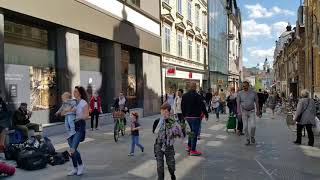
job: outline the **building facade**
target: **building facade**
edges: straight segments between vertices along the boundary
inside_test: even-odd
[[[229,72],[228,63],[229,65],[228,56],[228,17],[226,9],[226,1],[222,0],[208,0],[209,24],[208,28],[209,42],[209,77],[210,85],[213,90],[224,89],[228,88],[228,76]]]
[[[229,77],[228,79],[229,87],[233,87],[237,88],[242,79],[242,28],[241,13],[236,0],[228,0],[227,4],[228,16],[228,57],[229,61],[228,68]]]
[[[61,94],[66,91],[71,92],[75,85],[85,86],[90,96],[96,90],[102,98],[103,112],[108,112],[113,103],[115,97],[122,91],[127,96],[130,108],[142,108],[145,114],[152,114],[159,111],[161,91],[161,45],[159,0],[125,0],[121,1],[115,0],[102,1],[96,0],[82,0],[26,1],[13,0],[9,1],[0,1],[0,27],[1,31],[0,46],[0,71],[1,93],[13,111],[22,102],[29,103],[29,110],[33,111],[32,122],[44,124],[58,121],[53,115],[59,106]]]
[[[304,9],[303,13],[305,20],[305,49],[306,69],[310,70],[306,73],[307,80],[306,84],[308,89],[310,90],[312,95],[316,95],[320,96],[320,40],[320,4],[319,0],[305,0],[304,3]]]
[[[161,0],[161,18],[162,40],[162,80],[163,92],[166,93],[180,89],[186,90],[189,83],[192,82],[196,82],[199,88],[207,84],[206,68],[208,52],[207,25],[207,0]]]

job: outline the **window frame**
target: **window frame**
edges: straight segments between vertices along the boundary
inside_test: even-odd
[[[188,19],[191,23],[192,21],[192,4],[190,0],[188,0],[187,9],[187,21]]]
[[[191,59],[192,61],[192,57],[193,45],[193,39],[191,38],[189,38],[187,39],[188,43],[188,59]]]
[[[196,43],[196,59],[199,63],[200,62],[201,52],[200,47],[201,47],[200,43]]]
[[[178,32],[177,35],[177,39],[176,37],[177,41],[177,55],[181,57],[183,56],[183,34]]]
[[[164,37],[163,35],[164,39],[164,51],[168,53],[170,53],[170,49],[171,49],[170,45],[171,41],[171,27],[165,25],[163,28],[164,28]]]

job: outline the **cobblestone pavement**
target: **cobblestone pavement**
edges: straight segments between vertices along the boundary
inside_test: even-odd
[[[320,146],[318,137],[315,147],[299,146],[293,145],[295,135],[287,126],[282,116],[278,116],[272,120],[267,112],[262,118],[257,120],[257,141],[256,145],[246,146],[244,137],[239,137],[232,131],[226,133],[225,126],[227,115],[222,115],[221,119],[218,123],[212,114],[208,122],[203,122],[202,127],[202,138],[199,142],[198,147],[204,154],[200,157],[189,157],[184,150],[184,146],[185,140],[177,140],[176,145],[177,179],[188,180],[279,180],[320,180]],[[70,179],[124,180],[128,179],[133,180],[156,179],[156,164],[153,153],[153,146],[154,136],[151,131],[152,123],[157,116],[153,116],[141,119],[141,123],[143,128],[141,132],[141,141],[145,146],[145,152],[141,153],[138,149],[134,157],[128,157],[130,139],[128,135],[122,137],[118,143],[113,141],[112,125],[104,126],[99,129],[101,130],[87,132],[88,137],[85,142],[80,145],[80,149],[86,168],[85,174],[80,177],[66,177],[67,171],[71,167],[71,163],[58,166],[49,166],[45,169],[36,171],[28,171],[18,170],[15,176],[8,178],[20,180],[35,179],[57,180]],[[51,137],[58,151],[66,149],[64,134],[59,136]],[[305,138],[303,144],[306,144],[307,140]],[[166,177],[168,180],[168,173],[166,170]]]

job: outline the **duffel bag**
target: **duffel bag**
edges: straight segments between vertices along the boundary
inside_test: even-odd
[[[17,162],[17,167],[22,169],[29,170],[36,170],[45,168],[47,164],[47,158],[42,152],[35,150],[24,150],[19,153],[19,154]]]
[[[21,149],[23,145],[19,144],[10,144],[6,145],[6,146],[4,150],[4,152],[6,160],[17,160],[19,154],[22,149]]]

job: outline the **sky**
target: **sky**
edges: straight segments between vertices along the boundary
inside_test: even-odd
[[[284,32],[288,22],[293,26],[295,26],[297,17],[297,11],[300,4],[300,0],[237,0],[237,3],[241,10],[242,17],[242,21],[243,53],[243,65],[246,67],[256,67],[259,62],[260,68],[261,68],[265,59],[268,58],[270,64],[272,65],[273,59],[273,54],[275,46],[275,42],[281,34],[283,32]]]

